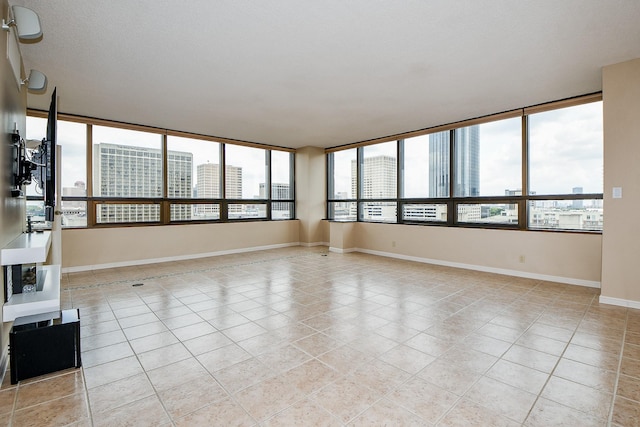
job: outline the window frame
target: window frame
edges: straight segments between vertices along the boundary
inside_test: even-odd
[[[478,118],[362,142],[325,149],[327,160],[327,202],[326,217],[332,221],[330,205],[334,203],[345,202],[357,203],[358,217],[346,221],[379,223],[384,221],[372,221],[363,219],[362,210],[363,203],[381,202],[396,202],[396,221],[383,223],[392,223],[431,226],[502,229],[544,232],[562,232],[596,234],[601,234],[603,230],[542,228],[529,226],[530,207],[537,201],[603,200],[603,193],[536,195],[529,195],[529,132],[528,115],[536,113],[602,101],[602,92],[551,102]],[[451,160],[455,155],[455,135],[457,129],[517,117],[521,119],[522,142],[521,151],[521,186],[519,195],[491,196],[455,196],[455,163]],[[404,188],[403,184],[404,158],[404,141],[412,137],[426,135],[449,130],[449,197],[435,197],[407,198],[403,197]],[[397,154],[397,198],[376,199],[363,198],[361,186],[363,180],[361,168],[363,147],[396,140],[398,144]],[[332,199],[330,190],[333,186],[332,162],[333,152],[357,148],[358,167],[356,180],[358,184],[357,199]],[[514,206],[517,214],[517,223],[494,223],[490,221],[465,222],[458,218],[458,206],[469,204],[497,204]],[[413,204],[418,205],[447,205],[447,221],[412,220],[404,218],[404,206]]]
[[[283,221],[296,219],[295,180],[295,149],[234,140],[224,138],[158,128],[67,114],[58,113],[58,120],[80,123],[86,125],[86,196],[59,196],[62,202],[66,201],[85,202],[87,225],[80,226],[62,227],[67,229],[151,226],[258,221]],[[160,197],[112,197],[94,196],[93,185],[93,129],[95,125],[159,134],[162,138],[161,148],[162,162],[162,193]],[[174,136],[207,142],[219,143],[221,171],[221,193],[219,198],[206,198],[188,197],[182,198],[168,197],[168,136]],[[255,199],[225,199],[225,148],[229,144],[257,148],[265,150],[266,183],[268,187],[265,198]],[[148,204],[159,205],[159,221],[143,222],[115,222],[97,223],[97,208],[103,204]],[[289,178],[290,186],[289,199],[271,200],[271,151],[280,151],[289,153]],[[218,219],[199,219],[171,220],[171,205],[198,205],[215,204],[219,206],[220,214]],[[228,210],[229,204],[259,204],[266,205],[266,217],[229,219]],[[290,218],[272,219],[272,203],[289,203],[291,207]],[[43,118],[47,117],[47,111],[27,109],[27,116]],[[41,201],[41,196],[28,196],[27,201]]]

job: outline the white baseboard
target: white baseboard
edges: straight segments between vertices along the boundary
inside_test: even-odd
[[[597,288],[601,288],[601,283],[596,281],[591,281],[580,279],[557,276],[539,274],[514,270],[497,268],[478,265],[460,263],[405,255],[359,248],[353,248],[349,249],[343,249],[342,252],[334,251],[340,253],[354,252],[355,251],[375,255],[417,262],[466,269],[512,276],[547,281]]]
[[[141,265],[175,261],[179,261],[218,256],[258,251],[296,246],[300,246],[300,242],[292,242],[290,243],[278,244],[254,247],[228,250],[185,255],[170,257],[157,258],[136,260],[102,264],[88,265],[73,267],[63,267],[61,273],[70,273],[104,269],[122,267],[127,267]]]
[[[326,242],[312,242],[308,243],[306,242],[302,242],[298,245],[305,247],[325,246],[329,246],[330,245]]]
[[[329,251],[332,252],[341,254],[353,252],[359,251],[357,249],[353,248],[343,249],[341,248],[329,247]]]
[[[640,301],[629,300],[611,297],[603,296],[601,295],[599,298],[599,302],[603,304],[607,304],[625,307],[629,308],[640,309]]]

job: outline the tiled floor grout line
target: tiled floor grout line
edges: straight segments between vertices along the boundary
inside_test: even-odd
[[[576,326],[573,331],[571,337],[567,341],[563,349],[550,373],[549,373],[545,382],[543,386],[538,394],[527,415],[523,423],[527,420],[536,404],[540,398],[549,381],[551,380],[555,371],[562,360],[565,353],[582,322],[585,318],[587,314],[595,299],[595,295],[589,304],[587,308],[584,312],[579,322],[577,322]]]
[[[620,376],[626,341],[626,337],[628,321],[629,317],[629,310],[626,311],[623,334],[620,353],[619,356],[614,385],[611,402],[610,410],[608,416],[608,426],[612,425],[613,421],[614,410]]]

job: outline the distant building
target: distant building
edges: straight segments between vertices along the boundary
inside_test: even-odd
[[[163,168],[162,153],[159,149],[104,143],[94,144],[93,170],[98,181],[94,186],[94,195],[100,197],[128,198],[126,197],[159,198],[163,196]],[[139,222],[155,222],[160,220],[159,205],[146,203],[114,204],[102,203],[97,210],[97,222],[102,223]],[[174,198],[191,198],[193,154],[188,152],[168,151],[167,166],[167,196]],[[186,205],[177,207],[171,211],[173,220],[191,220],[191,207]]]
[[[199,198],[208,199],[221,199],[221,180],[220,165],[217,163],[206,163],[197,165],[196,169],[197,177],[196,191]],[[225,180],[226,178],[225,194],[227,199],[242,199],[242,167],[227,165],[225,169]],[[220,216],[220,210],[218,205],[203,205],[195,206],[194,215],[203,219],[218,219]],[[238,206],[230,206],[229,213],[238,211]]]

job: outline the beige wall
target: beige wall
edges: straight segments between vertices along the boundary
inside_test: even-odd
[[[300,242],[304,245],[326,244],[325,235],[322,221],[325,217],[326,207],[326,157],[322,148],[314,147],[304,147],[296,151],[296,215],[300,220]]]
[[[465,228],[367,223],[353,223],[353,228],[345,229],[344,223],[331,223],[331,245],[343,245],[340,249],[347,251],[355,249],[360,251],[407,259],[478,269],[526,277],[531,277],[589,286],[598,286],[600,281],[601,236],[597,234],[538,232]],[[346,237],[333,236],[337,232],[344,232]]]
[[[640,58],[629,62],[603,67],[604,139],[604,204],[605,208],[603,240],[602,275],[602,301],[616,303],[640,308],[640,280],[638,272],[638,265],[640,258],[640,222],[637,218],[640,207]],[[612,199],[612,191],[613,187],[622,187],[622,199]]]
[[[6,56],[7,42],[6,33],[2,31],[0,50],[0,121],[2,140],[0,144],[0,174],[2,173],[0,195],[0,247],[3,247],[22,233],[24,227],[25,209],[25,198],[10,198],[11,162],[10,135],[17,125],[21,136],[25,136],[26,122],[26,90],[19,91],[18,86]],[[2,378],[4,364],[7,359],[7,352],[8,334],[12,323],[3,323],[0,333],[0,378]],[[8,5],[6,0],[0,0],[0,8],[3,18],[7,20]],[[0,286],[0,296],[4,302],[4,286]],[[4,283],[3,273],[0,269],[0,283]]]
[[[288,221],[266,221],[208,224],[198,224],[161,226],[79,229],[66,229],[62,231],[62,267],[67,271],[76,271],[122,265],[130,265],[174,259],[182,259],[253,250],[295,245],[299,244],[299,234],[300,224],[298,220]]]

